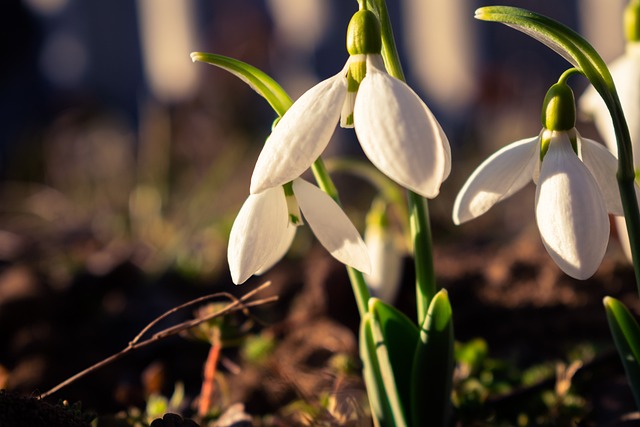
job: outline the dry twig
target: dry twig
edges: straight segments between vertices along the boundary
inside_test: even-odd
[[[124,349],[78,373],[38,396],[39,400],[45,398],[92,372],[121,358],[130,352],[199,325],[214,318],[238,311],[242,311],[247,313],[249,308],[269,303],[276,301],[279,297],[275,296],[251,301],[247,301],[259,292],[263,290],[272,283],[268,281],[238,298],[226,292],[221,292],[201,297],[188,302],[171,309],[155,319],[142,329]],[[157,323],[174,313],[181,310],[215,298],[226,298],[231,301],[228,305],[213,313],[187,321],[181,323],[160,331],[145,340],[141,340],[143,336],[149,332]]]

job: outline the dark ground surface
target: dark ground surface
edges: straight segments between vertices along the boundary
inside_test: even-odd
[[[264,276],[238,288],[227,282],[208,283],[169,273],[151,279],[127,261],[104,275],[78,274],[66,289],[56,289],[29,262],[6,262],[0,274],[0,385],[26,396],[37,395],[84,368],[122,349],[151,320],[174,306],[207,293],[229,290],[239,296],[268,279],[274,284],[259,296],[279,295],[278,302],[251,311],[263,326],[253,328],[269,331],[278,341],[270,360],[259,366],[246,363],[234,348],[223,351],[227,362],[222,367],[228,387],[223,399],[225,406],[242,401],[250,414],[276,413],[295,399],[311,400],[325,392],[362,397],[362,384],[356,379],[343,380],[327,367],[332,355],[344,353],[357,357],[357,312],[344,269],[318,247],[302,262],[284,261]],[[584,425],[620,425],[613,422],[634,410],[632,397],[610,337],[601,299],[607,295],[620,299],[635,312],[640,311],[632,270],[615,243],[611,245],[609,253],[596,275],[587,281],[576,281],[561,273],[543,249],[533,225],[508,242],[483,244],[472,247],[442,244],[435,250],[435,263],[439,284],[448,289],[454,312],[456,339],[464,342],[480,336],[487,341],[491,357],[507,359],[522,368],[546,361],[566,360],[567,351],[586,342],[598,349],[596,358],[585,365],[575,377],[580,386],[580,394],[588,400],[589,411]],[[116,413],[133,405],[143,406],[151,377],[160,378],[154,387],[169,396],[177,380],[184,383],[188,401],[198,395],[202,378],[202,369],[209,347],[203,343],[174,336],[135,352],[79,380],[46,400],[51,403],[82,401],[83,408],[102,414]],[[399,306],[412,317],[413,313],[411,265],[408,261]],[[490,401],[495,410],[519,404],[520,391]],[[189,310],[159,324],[160,329],[190,317]]]

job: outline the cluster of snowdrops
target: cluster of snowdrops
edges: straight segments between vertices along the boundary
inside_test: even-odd
[[[346,265],[360,315],[360,353],[372,416],[378,426],[447,425],[450,418],[453,365],[453,338],[452,309],[445,291],[436,287],[426,200],[436,197],[452,169],[450,143],[433,113],[405,82],[384,0],[359,0],[359,10],[353,15],[346,33],[348,57],[343,68],[293,101],[275,80],[253,66],[221,55],[194,53],[191,58],[220,67],[244,80],[270,103],[278,117],[253,170],[249,195],[234,222],[229,239],[228,260],[232,279],[237,285],[269,269],[287,253],[298,227],[307,222],[320,243],[338,260]],[[635,170],[640,167],[640,148],[632,154],[632,143],[640,141],[640,0],[632,0],[626,12],[627,52],[608,69],[596,51],[578,34],[549,18],[521,9],[496,5],[476,10],[477,19],[504,23],[545,43],[572,64],[549,89],[542,103],[542,129],[538,135],[508,144],[484,161],[468,179],[455,199],[452,217],[456,225],[474,219],[533,181],[535,185],[535,218],[545,248],[558,267],[573,278],[586,279],[596,272],[605,254],[610,234],[609,213],[615,216],[627,257],[637,265],[640,228]],[[390,295],[380,288],[396,286],[384,280],[387,245],[371,240],[365,242],[340,205],[338,193],[321,157],[338,125],[354,129],[365,156],[378,171],[406,190],[412,251],[416,269],[417,319],[412,320],[375,295]],[[604,300],[610,326],[637,402],[640,407],[640,381],[632,372],[640,372],[640,356],[631,350],[640,347],[640,327],[622,304],[611,298]],[[579,108],[593,117],[607,146],[581,136],[575,127],[577,106],[568,79],[577,74],[587,78],[592,85],[578,102]],[[300,177],[310,168],[318,186]]]

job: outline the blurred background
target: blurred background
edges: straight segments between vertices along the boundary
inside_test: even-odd
[[[190,63],[190,51],[214,52],[243,60],[272,74],[294,98],[320,80],[336,73],[347,58],[344,46],[345,29],[357,3],[338,0],[240,0],[236,1],[106,0],[87,3],[76,0],[8,0],[1,18],[3,65],[0,75],[0,232],[0,256],[21,249],[27,239],[54,238],[83,248],[76,253],[88,259],[74,260],[99,273],[128,257],[151,271],[175,263],[187,269],[225,274],[224,251],[230,222],[246,196],[251,167],[275,117],[268,105],[234,77],[207,65]],[[475,164],[465,165],[467,157],[481,158],[508,142],[538,133],[540,104],[546,89],[567,66],[564,60],[540,44],[502,26],[474,21],[473,10],[490,2],[474,1],[430,2],[407,0],[389,3],[408,82],[419,92],[440,120],[451,141],[457,166],[444,188],[442,200],[434,202],[436,212],[447,218],[454,194]],[[538,0],[506,2],[552,16],[583,33],[609,61],[623,51],[621,12],[625,2],[588,0],[559,2]],[[353,132],[337,130],[327,155],[361,155]],[[579,94],[586,82],[575,78],[575,88]]]
[[[274,77],[294,99],[317,82],[339,72],[346,60],[345,31],[357,1],[332,0],[4,0],[0,21],[0,243],[0,342],[10,343],[0,353],[0,389],[4,364],[15,388],[42,386],[33,369],[52,370],[50,362],[19,370],[21,359],[34,353],[25,346],[51,334],[50,312],[43,312],[38,323],[29,323],[22,336],[8,310],[10,302],[79,287],[78,273],[91,275],[93,284],[75,294],[75,303],[118,316],[131,308],[131,288],[151,277],[162,279],[168,270],[206,285],[231,286],[226,261],[226,241],[233,219],[247,195],[252,167],[275,118],[267,103],[238,79],[210,65],[190,62],[189,52],[200,51],[226,55],[250,63]],[[431,206],[436,244],[481,245],[491,239],[509,241],[533,223],[533,186],[477,220],[456,229],[450,221],[453,199],[469,174],[490,153],[512,141],[536,135],[540,129],[540,107],[546,91],[570,65],[546,47],[505,26],[473,20],[474,9],[493,2],[462,0],[435,1],[403,0],[388,3],[407,80],[438,117],[452,144],[454,171]],[[625,0],[513,0],[500,3],[522,7],[553,17],[582,33],[608,62],[623,52],[622,13]],[[374,191],[362,182],[341,174],[337,178],[347,210],[360,230]],[[353,131],[338,129],[325,155],[363,157]],[[149,294],[148,287],[137,296],[155,301],[155,312],[175,306],[176,296]],[[85,331],[84,339],[101,332],[113,352],[132,334],[115,337],[114,329]],[[300,232],[292,256],[306,253],[314,240]],[[71,359],[56,376],[59,380],[81,367]],[[114,292],[102,290],[106,283],[93,280],[106,275],[115,279]],[[585,80],[575,76],[570,82],[578,96],[586,86]],[[591,123],[580,122],[580,130],[586,136],[598,138]],[[128,326],[144,324],[139,311]]]

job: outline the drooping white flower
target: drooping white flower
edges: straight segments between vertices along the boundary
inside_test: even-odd
[[[614,81],[627,123],[632,142],[633,160],[635,171],[640,171],[640,41],[627,42],[625,53],[610,64],[609,69]],[[603,100],[594,88],[590,86],[581,97],[579,101],[579,107],[581,111],[592,117],[600,134],[610,151],[617,157],[617,143],[611,116]],[[624,216],[614,218],[621,245],[628,259],[631,260],[632,256]],[[636,183],[636,194],[640,196],[638,187]]]
[[[351,55],[345,66],[338,74],[317,84],[299,98],[281,119],[266,142],[257,162],[251,181],[251,193],[256,194],[270,188],[282,185],[298,177],[317,159],[327,146],[341,117],[341,126],[354,127],[364,153],[376,167],[395,182],[425,197],[433,198],[438,194],[441,183],[446,179],[450,171],[451,155],[447,138],[431,111],[410,87],[387,73],[380,55],[379,28],[376,41],[371,48],[348,49]],[[375,16],[369,11],[359,11],[351,21],[358,23],[357,16],[368,24],[378,25]],[[372,30],[370,38],[375,39],[376,32]],[[350,35],[355,31],[350,23]],[[364,38],[355,37],[359,42]]]
[[[455,201],[453,212],[453,223],[460,224],[483,214],[496,203],[514,194],[532,180],[537,184],[535,200],[536,221],[545,247],[554,261],[566,274],[579,279],[585,279],[591,276],[599,266],[606,250],[609,236],[609,225],[607,212],[617,215],[623,214],[615,177],[617,162],[615,158],[606,148],[594,141],[581,137],[575,129],[567,131],[555,131],[543,130],[538,137],[517,141],[503,148],[484,161],[473,173],[464,185]],[[541,148],[546,151],[541,162]]]
[[[281,259],[289,248],[294,238],[296,226],[301,224],[300,213],[296,212],[298,206],[318,240],[336,259],[365,273],[370,272],[370,262],[367,249],[358,232],[344,212],[332,198],[315,186],[301,179],[295,179],[292,186],[293,194],[288,197],[282,187],[271,188],[257,194],[250,195],[243,205],[234,222],[230,235],[227,256],[233,282],[237,284],[244,283],[251,275],[263,273]]]

